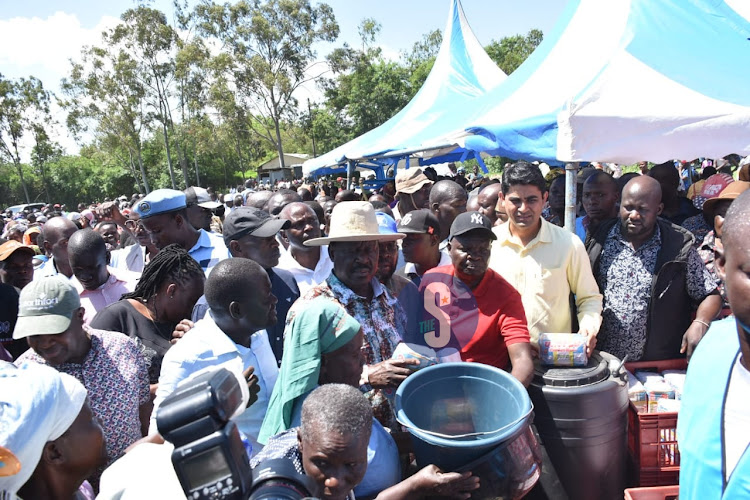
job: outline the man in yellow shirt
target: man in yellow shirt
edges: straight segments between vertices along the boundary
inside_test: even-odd
[[[502,189],[508,221],[492,229],[499,238],[493,243],[489,265],[514,287],[521,294],[532,342],[536,345],[540,333],[570,333],[572,328],[570,296],[574,295],[580,334],[587,336],[589,353],[594,347],[601,322],[602,298],[591,269],[589,259],[583,244],[575,234],[547,222],[541,216],[548,195],[545,181],[538,166],[521,161],[506,168],[502,180]]]

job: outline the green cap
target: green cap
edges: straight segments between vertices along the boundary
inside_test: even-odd
[[[78,293],[68,280],[58,276],[34,280],[22,289],[19,298],[19,310],[18,319],[13,334],[13,339],[21,339],[29,336],[57,334],[61,333],[68,329],[75,311],[81,307],[80,300]]]

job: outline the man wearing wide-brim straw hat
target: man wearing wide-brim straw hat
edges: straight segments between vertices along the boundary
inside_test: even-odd
[[[360,382],[361,388],[372,404],[375,416],[384,426],[393,428],[396,424],[394,413],[384,391],[391,393],[411,372],[409,366],[419,364],[416,360],[391,360],[395,347],[402,341],[400,333],[405,331],[407,322],[406,312],[392,295],[375,277],[378,259],[378,242],[401,240],[405,234],[380,234],[376,214],[370,202],[351,201],[338,203],[332,212],[329,236],[309,240],[303,243],[307,246],[328,245],[329,256],[333,262],[333,270],[324,282],[312,288],[292,306],[287,317],[287,326],[298,312],[307,307],[309,302],[318,297],[327,297],[343,306],[361,325],[364,336],[362,352],[365,364]]]

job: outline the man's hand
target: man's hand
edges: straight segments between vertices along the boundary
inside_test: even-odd
[[[106,202],[101,205],[96,211],[98,218],[103,221],[110,220],[114,222],[123,227],[125,227],[126,218],[122,214],[119,209],[116,202]]]
[[[183,319],[176,326],[172,334],[172,338],[170,341],[171,344],[174,344],[181,338],[189,331],[194,327],[194,323],[188,319]]]
[[[686,331],[682,339],[680,353],[687,353],[687,359],[689,361],[696,347],[705,335],[708,330],[707,326],[698,321],[693,321],[690,326]]]
[[[258,394],[260,390],[259,382],[258,378],[254,373],[254,367],[251,366],[243,372],[243,376],[247,382],[248,387],[249,391],[249,398],[248,402],[247,407],[249,407],[258,400]]]
[[[479,488],[479,478],[472,476],[472,472],[459,473],[455,472],[445,473],[440,470],[437,466],[431,464],[425,467],[415,474],[414,478],[418,483],[419,492],[424,496],[431,497],[436,496],[460,499],[467,499],[471,497],[471,492]]]
[[[586,351],[587,357],[590,357],[596,347],[597,339],[596,337],[600,327],[600,321],[596,321],[595,319],[588,317],[580,318],[578,334],[586,337]]]
[[[419,365],[419,360],[413,359],[400,360],[394,359],[389,359],[369,366],[368,380],[371,386],[375,388],[397,387],[409,375],[414,371],[408,367],[415,367]]]

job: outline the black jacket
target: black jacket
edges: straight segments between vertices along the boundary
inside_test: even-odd
[[[647,323],[647,340],[641,360],[651,360],[672,359],[681,357],[679,352],[683,335],[690,325],[693,302],[687,291],[687,257],[693,243],[693,237],[690,232],[661,218],[657,222],[661,232],[661,247],[657,255],[649,300],[649,311]],[[619,219],[612,219],[601,224],[595,233],[587,236],[586,245],[594,275],[598,282],[599,259],[608,234],[615,224],[620,223]]]

